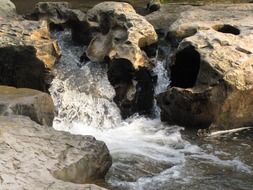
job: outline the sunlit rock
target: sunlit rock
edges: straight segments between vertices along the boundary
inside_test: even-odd
[[[104,189],[92,185],[74,184],[75,183],[94,183],[98,180],[102,180],[111,165],[112,159],[106,146],[102,141],[97,141],[94,137],[73,135],[65,132],[59,132],[49,127],[39,125],[25,117],[17,117],[13,116],[7,117],[0,116],[0,144],[1,156],[0,169],[1,189],[44,189],[59,190],[74,189],[78,190],[93,189]]]
[[[182,13],[181,17],[171,26],[170,31],[182,38],[187,37],[180,44],[175,54],[175,58],[174,65],[171,66],[171,81],[172,88],[158,97],[159,103],[162,110],[162,120],[167,121],[171,124],[178,124],[184,126],[198,128],[209,128],[210,131],[231,129],[246,126],[251,126],[253,122],[253,58],[252,54],[253,50],[253,34],[252,30],[253,24],[253,5],[248,4],[244,5],[215,5],[201,8],[192,8],[189,11]],[[233,10],[233,17],[230,16]]]
[[[152,25],[147,22],[145,18],[137,14],[131,5],[126,3],[110,2],[104,2],[95,6],[87,12],[87,20],[91,26],[100,28],[97,34],[93,39],[89,45],[87,52],[88,57],[93,61],[103,61],[106,56],[108,56],[112,59],[124,58],[130,60],[134,68],[138,70],[138,67],[146,67],[150,64],[148,59],[145,53],[140,48],[147,46],[156,42],[157,40],[157,35]]]
[[[90,42],[92,38],[89,25],[87,21],[86,20],[86,14],[81,11],[82,10],[75,9],[71,9],[71,5],[67,2],[41,2],[37,3],[35,8],[32,13],[26,16],[28,18],[34,20],[45,20],[52,30],[56,29],[60,29],[62,30],[65,28],[70,28],[72,33],[72,38],[76,43],[88,45]]]
[[[47,91],[51,76],[49,72],[53,67],[58,60],[60,55],[60,51],[58,45],[56,41],[52,39],[47,26],[44,22],[29,21],[21,19],[3,19],[0,23],[0,55],[0,85],[8,85],[18,87],[22,87],[31,88],[43,91]]]

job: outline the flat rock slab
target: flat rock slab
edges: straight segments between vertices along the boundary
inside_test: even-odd
[[[73,189],[77,190],[92,189],[101,189],[94,186],[77,185],[73,183],[88,183],[103,179],[112,162],[109,152],[105,144],[91,136],[75,136],[65,132],[60,132],[48,127],[39,125],[27,118],[22,116],[18,117],[10,117],[0,116],[0,152],[1,156],[0,163],[0,189],[9,190],[21,190],[25,189],[32,190],[48,189],[53,190]]]

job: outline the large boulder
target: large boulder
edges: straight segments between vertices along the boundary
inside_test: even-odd
[[[30,117],[30,119],[40,124],[45,125],[51,126],[53,122],[54,116],[54,111],[55,111],[53,102],[51,98],[48,94],[36,90],[30,89],[20,88],[18,89],[14,87],[2,86],[0,86],[0,115],[22,115]]]
[[[1,17],[15,17],[16,15],[16,8],[14,4],[9,0],[1,0],[0,2],[0,22],[2,18]]]
[[[134,9],[131,5],[127,3],[113,2],[104,2],[95,6],[87,12],[87,20],[91,26],[95,27],[96,25],[99,29],[99,31],[93,39],[89,45],[87,51],[87,56],[93,61],[103,61],[107,55],[111,60],[114,59],[122,58],[130,60],[134,68],[138,70],[138,67],[145,67],[149,65],[149,61],[145,53],[140,49],[146,46],[153,44],[157,41],[157,35],[152,25],[142,16],[136,13]]]
[[[170,32],[180,38],[184,38],[179,45],[174,58],[174,63],[171,67],[171,86],[173,87],[166,92],[159,95],[158,101],[162,111],[161,116],[163,121],[167,121],[171,124],[179,124],[187,127],[202,128],[208,128],[208,130],[203,130],[198,134],[202,135],[202,132],[210,132],[218,130],[225,130],[253,125],[253,44],[253,4],[242,4],[240,5],[210,5],[202,7],[193,7],[189,10],[182,13],[180,18],[170,27]],[[233,17],[230,16],[233,11]]]
[[[96,190],[103,189],[92,185],[79,185],[85,183],[93,183],[98,180],[102,180],[113,162],[106,146],[102,141],[97,141],[94,137],[88,136],[72,135],[68,133],[55,131],[53,128],[39,125],[25,117],[13,117],[15,116],[6,117],[0,116],[0,149],[1,153],[0,172],[1,170],[0,177],[1,181],[0,186],[1,189],[13,189],[17,190],[26,189],[42,189],[61,190],[74,189],[79,190],[92,189]]]
[[[86,52],[87,57],[92,61],[97,62],[101,62],[105,61],[109,64],[108,71],[108,77],[116,92],[115,100],[121,111],[123,118],[125,118],[135,113],[146,114],[150,114],[153,104],[153,99],[154,89],[153,80],[151,74],[152,65],[147,55],[142,49],[157,42],[157,35],[152,25],[146,21],[146,19],[137,13],[131,5],[127,3],[117,2],[104,2],[95,6],[87,12],[87,21],[91,28],[96,28],[94,37],[90,43]]]
[[[20,87],[31,88],[43,91],[47,91],[50,81],[51,76],[50,71],[58,60],[60,53],[58,45],[56,41],[52,39],[49,31],[47,26],[45,22],[41,22],[29,21],[21,19],[2,19],[0,23],[0,84],[5,85]]]
[[[80,10],[76,9],[72,9],[70,3],[66,2],[40,2],[38,3],[37,3],[34,10],[28,15],[26,15],[26,18],[34,20],[43,20],[47,21],[47,22],[50,27],[50,29],[59,29],[70,28],[72,33],[72,40],[80,44],[88,45],[90,42],[92,38],[89,25],[87,21],[86,20],[86,14]]]

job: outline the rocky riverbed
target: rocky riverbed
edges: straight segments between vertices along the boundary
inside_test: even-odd
[[[151,3],[146,7],[146,2],[129,2],[87,2],[81,5],[79,1],[74,1],[74,6],[67,2],[41,2],[33,6],[38,1],[31,1],[32,8],[22,7],[24,2],[13,1],[17,7],[9,0],[1,0],[0,7],[0,189],[40,189],[104,189],[93,184],[110,189],[138,190],[143,189],[157,190],[166,189],[242,189],[249,190],[253,188],[252,180],[253,166],[252,154],[253,98],[253,3],[231,4],[169,4],[161,4],[157,1]]]

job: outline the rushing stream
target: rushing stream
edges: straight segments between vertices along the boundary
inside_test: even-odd
[[[182,189],[198,190],[203,189],[208,190],[217,189],[240,190],[238,189],[253,190],[253,136],[249,136],[249,131],[244,131],[240,133],[226,134],[222,136],[205,139],[200,139],[193,137],[194,135],[180,127],[176,126],[169,126],[161,122],[158,113],[156,118],[147,118],[136,115],[126,120],[121,119],[120,112],[113,100],[115,93],[107,78],[106,65],[88,62],[80,65],[79,58],[83,51],[82,47],[76,46],[71,42],[70,33],[69,31],[54,33],[59,42],[62,49],[62,57],[55,70],[55,77],[50,88],[50,92],[57,108],[58,114],[54,122],[54,129],[68,131],[74,134],[91,135],[105,142],[108,147],[113,158],[113,164],[106,178],[106,182],[111,189],[130,190],[167,190]],[[156,89],[156,94],[166,90],[169,83],[163,61],[158,61],[154,71],[158,76],[158,83]],[[159,109],[155,109],[159,114]]]

